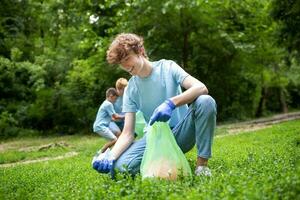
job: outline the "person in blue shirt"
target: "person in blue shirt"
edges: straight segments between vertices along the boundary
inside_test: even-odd
[[[135,114],[139,109],[143,114],[147,123],[151,125],[157,121],[161,121],[168,122],[178,145],[184,153],[188,152],[196,145],[197,149],[197,153],[195,174],[210,176],[211,172],[208,166],[208,160],[211,156],[211,151],[213,140],[214,131],[216,124],[216,104],[214,99],[208,95],[208,89],[204,84],[189,74],[172,60],[149,61],[143,43],[143,38],[137,35],[130,33],[123,33],[116,36],[109,48],[107,52],[107,61],[111,64],[119,64],[121,68],[132,75],[125,90],[123,101],[123,112],[125,112],[125,124],[121,135],[109,154],[96,161],[94,167],[98,172],[103,173],[113,172],[115,169],[121,172],[128,172],[133,175],[139,172],[142,159],[146,144],[146,136],[134,142],[134,130]],[[184,88],[184,93],[181,88]]]
[[[108,140],[110,140],[101,148],[101,152],[105,152],[105,150],[115,144],[121,132],[119,128],[115,123],[113,120],[117,121],[118,120],[123,120],[124,116],[117,114],[113,106],[113,104],[116,100],[118,96],[115,88],[109,88],[106,92],[106,99],[101,105],[98,110],[95,121],[93,125],[93,130],[94,132]]]
[[[118,113],[120,115],[124,115],[123,111],[122,113],[123,100],[123,96],[125,87],[129,84],[128,83],[127,79],[123,78],[119,78],[116,82],[116,84],[115,85],[118,96],[114,104],[114,108],[117,114]],[[116,123],[122,132],[124,124],[124,119],[123,119],[121,120],[116,121]]]

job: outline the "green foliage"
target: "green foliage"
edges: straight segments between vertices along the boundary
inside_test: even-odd
[[[271,8],[271,15],[275,20],[280,25],[278,33],[277,41],[279,45],[284,47],[288,53],[285,57],[284,62],[289,68],[287,76],[291,80],[287,88],[290,95],[290,102],[293,107],[300,107],[299,101],[300,97],[299,92],[299,86],[300,84],[298,74],[299,76],[300,68],[299,64],[300,60],[299,58],[300,52],[300,34],[299,30],[300,24],[300,1],[296,0],[284,0],[280,1],[278,0],[273,0]]]
[[[44,87],[44,79],[45,73],[43,69],[39,66],[33,64],[29,62],[11,62],[11,61],[0,56],[0,71],[3,72],[0,76],[0,88],[2,95],[2,99],[17,100],[31,100],[34,96],[36,91],[37,91]]]
[[[300,26],[300,2],[297,0],[273,0],[272,9],[272,16],[282,24],[280,32],[280,38],[278,38],[281,43],[286,46],[290,53],[294,50],[298,51],[298,56],[300,52],[300,32],[299,34]]]
[[[12,48],[11,51],[11,60],[17,62],[15,61],[20,61],[23,53],[17,48]]]
[[[43,1],[31,1],[3,0],[0,7],[0,88],[1,93],[0,112],[7,111],[18,121],[18,128],[34,128],[40,131],[44,130],[71,134],[75,132],[89,132],[98,107],[105,98],[105,90],[113,85],[119,77],[131,78],[128,74],[115,67],[109,66],[106,61],[106,51],[113,37],[120,32],[134,32],[144,37],[146,49],[151,61],[163,58],[174,60],[188,72],[203,82],[208,88],[210,93],[218,102],[218,121],[246,119],[271,113],[286,111],[287,107],[299,108],[300,69],[298,51],[299,36],[298,25],[299,1],[286,1],[249,0],[241,1],[225,0],[205,1],[196,0],[190,1],[171,0],[163,1],[156,0],[106,1],[101,0],[85,1],[63,1],[59,0]]]
[[[33,64],[29,62],[11,62],[11,61],[0,56],[0,71],[3,72],[0,76],[0,88],[1,92],[0,111],[1,116],[0,120],[1,128],[1,137],[4,138],[16,136],[24,132],[31,135],[33,131],[22,129],[26,126],[23,122],[28,116],[26,112],[28,107],[28,103],[30,103],[36,98],[36,93],[44,87],[44,79],[45,73],[43,69],[39,66]]]
[[[34,130],[24,128],[20,128],[19,123],[20,125],[20,120],[18,119],[17,121],[17,116],[13,116],[13,114],[6,111],[5,111],[0,114],[0,139],[3,140],[11,138],[18,136],[22,137],[23,136],[35,136],[39,134],[41,134],[40,133]]]
[[[18,125],[18,121],[14,119],[14,118],[11,113],[9,113],[6,111],[5,111],[1,113],[0,118],[0,138],[5,138],[12,137],[18,135],[18,129],[15,127]]]
[[[49,198],[62,199],[66,198],[79,199],[85,198],[90,199],[214,199],[298,199],[300,179],[299,157],[300,153],[299,141],[300,120],[280,124],[264,130],[219,138],[215,139],[213,150],[214,155],[209,164],[213,174],[212,178],[206,177],[194,177],[177,181],[156,181],[146,180],[142,181],[140,175],[134,178],[118,175],[116,180],[111,180],[109,175],[100,174],[93,170],[90,163],[93,155],[105,141],[88,136],[56,137],[40,139],[27,139],[15,140],[7,143],[9,147],[39,145],[60,140],[64,140],[71,144],[80,154],[76,157],[59,160],[9,167],[0,169],[0,193],[2,199],[45,199]],[[196,149],[186,155],[193,169],[195,165]],[[30,152],[24,155],[25,159],[36,158],[35,154]],[[47,150],[48,156],[55,156],[59,150]],[[4,151],[0,156],[5,155]]]

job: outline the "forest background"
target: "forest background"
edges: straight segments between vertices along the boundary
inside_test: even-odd
[[[171,59],[177,62],[189,73],[203,82],[208,87],[210,95],[216,99],[218,106],[218,122],[223,123],[250,119],[268,115],[296,110],[300,108],[300,0],[246,0],[242,1],[226,0],[128,0],[122,1],[110,0],[2,0],[0,6],[0,139],[26,135],[62,135],[92,132],[92,125],[99,106],[105,98],[105,90],[113,85],[119,77],[131,78],[128,74],[115,66],[109,66],[106,61],[106,51],[113,38],[120,32],[133,32],[144,37],[146,49],[150,60]]]

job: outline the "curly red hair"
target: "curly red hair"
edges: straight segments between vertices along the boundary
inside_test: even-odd
[[[120,64],[124,58],[125,58],[132,52],[139,55],[142,55],[147,58],[147,56],[146,52],[144,48],[144,42],[143,38],[135,34],[129,33],[120,33],[122,34],[118,34],[111,44],[108,50],[107,51],[107,59],[108,63],[113,64]]]

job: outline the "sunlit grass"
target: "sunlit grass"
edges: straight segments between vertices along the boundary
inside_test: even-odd
[[[50,161],[4,168],[0,168],[0,199],[113,199],[229,199],[299,199],[300,181],[300,170],[299,166],[300,148],[300,120],[275,125],[271,128],[263,129],[258,131],[229,136],[215,139],[213,149],[213,156],[209,164],[214,177],[198,177],[174,182],[162,181],[142,181],[139,175],[135,179],[120,177],[116,180],[111,180],[108,175],[98,173],[91,168],[91,158],[105,141],[95,136],[72,136],[61,138],[53,138],[37,141],[33,139],[26,141],[13,141],[20,149],[23,142],[27,147],[33,144],[37,146],[53,142],[64,141],[70,145],[60,153],[67,151],[76,151],[80,155],[62,160]],[[195,166],[196,148],[186,154],[193,170]],[[48,149],[47,156],[56,155],[59,151]],[[34,154],[25,155],[26,159],[35,158]]]

